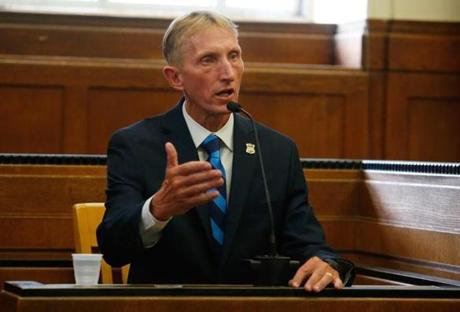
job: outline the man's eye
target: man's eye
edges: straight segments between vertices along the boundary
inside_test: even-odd
[[[211,57],[205,57],[201,59],[201,63],[204,64],[209,64],[213,62],[213,58]]]
[[[239,53],[235,52],[230,54],[230,58],[231,60],[235,60],[239,59]]]

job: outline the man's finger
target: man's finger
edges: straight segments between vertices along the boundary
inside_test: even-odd
[[[209,162],[205,161],[188,161],[190,162],[183,163],[173,168],[175,169],[170,172],[175,175],[179,175],[186,176],[203,171],[211,170],[212,168],[211,164]]]
[[[338,278],[335,278],[334,283],[334,288],[337,289],[342,289],[344,286],[342,281],[340,277],[336,277]]]
[[[315,269],[315,265],[316,265],[318,261],[322,261],[317,257],[316,256],[311,258],[300,267],[295,274],[293,278],[289,281],[289,285],[296,288],[301,286],[309,276],[313,273]]]
[[[186,175],[183,181],[183,186],[191,186],[205,182],[209,182],[213,180],[223,180],[221,171],[216,169],[212,169],[210,170],[204,170],[193,173]],[[210,187],[216,187],[221,185],[219,184],[220,185],[214,185]]]
[[[320,292],[322,290],[328,285],[332,282],[333,282],[334,278],[335,278],[333,274],[329,272],[326,272],[319,280],[315,282],[312,288],[312,290],[316,292]]]
[[[189,186],[185,186],[181,188],[182,189],[177,192],[177,197],[182,198],[188,198],[188,197],[207,192],[220,186],[224,184],[224,179],[223,181],[222,177],[218,176],[217,178],[210,179],[210,180],[199,183],[194,184]]]
[[[219,196],[219,192],[217,191],[211,191],[209,192],[201,193],[197,195],[190,197],[187,202],[188,205],[194,207],[206,204],[210,202]]]
[[[165,145],[166,154],[167,158],[167,168],[175,167],[178,166],[178,159],[177,152],[173,144],[169,142],[168,141]]]
[[[314,286],[320,281],[323,276],[323,275],[320,271],[316,270],[310,275],[304,286],[305,290],[310,291],[315,290],[316,292],[316,289],[314,289]]]
[[[289,281],[289,285],[293,287],[297,288],[301,286],[305,280],[311,273],[305,264],[303,266],[298,269],[293,278]]]

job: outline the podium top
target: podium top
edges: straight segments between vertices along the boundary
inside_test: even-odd
[[[328,288],[319,293],[307,293],[302,288],[296,289],[289,287],[263,287],[247,285],[177,285],[155,284],[144,285],[116,284],[103,284],[91,286],[83,286],[72,284],[44,284],[33,281],[6,281],[4,290],[23,297],[61,297],[92,296],[96,297],[107,296],[122,296],[126,297],[135,296],[145,296],[212,297],[339,297],[368,298],[372,297],[387,298],[460,298],[460,287],[416,286],[375,286],[361,285],[349,287],[339,290]]]

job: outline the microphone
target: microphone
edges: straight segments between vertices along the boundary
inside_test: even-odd
[[[243,109],[241,105],[232,101],[227,104],[227,109],[234,113],[242,113],[249,118],[253,129],[257,154],[263,182],[264,191],[267,203],[267,207],[269,218],[270,233],[269,234],[269,242],[270,254],[266,255],[256,256],[255,259],[248,259],[251,266],[257,273],[256,285],[269,286],[287,285],[288,280],[289,280],[294,269],[299,266],[299,262],[291,259],[288,257],[279,255],[276,240],[276,235],[273,214],[273,209],[271,203],[270,194],[267,182],[266,173],[263,161],[262,151],[255,121],[250,113]]]

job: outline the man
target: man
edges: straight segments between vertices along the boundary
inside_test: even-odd
[[[231,101],[237,102],[244,68],[236,26],[226,17],[210,12],[194,12],[173,21],[166,32],[163,41],[163,52],[168,64],[163,69],[164,76],[173,88],[182,92],[184,96],[175,107],[165,114],[147,119],[118,131],[112,136],[108,148],[108,184],[105,216],[97,231],[99,246],[108,263],[117,266],[131,263],[129,281],[135,283],[253,283],[252,276],[244,264],[244,259],[268,253],[269,223],[261,175],[250,122],[245,118],[229,112],[225,106]],[[336,288],[343,288],[343,278],[350,273],[351,267],[340,267],[341,261],[325,243],[322,230],[306,200],[307,192],[296,146],[289,138],[258,124],[261,147],[266,158],[268,179],[280,252],[303,262],[289,283],[293,287],[303,287],[308,291],[319,291],[331,283]]]

